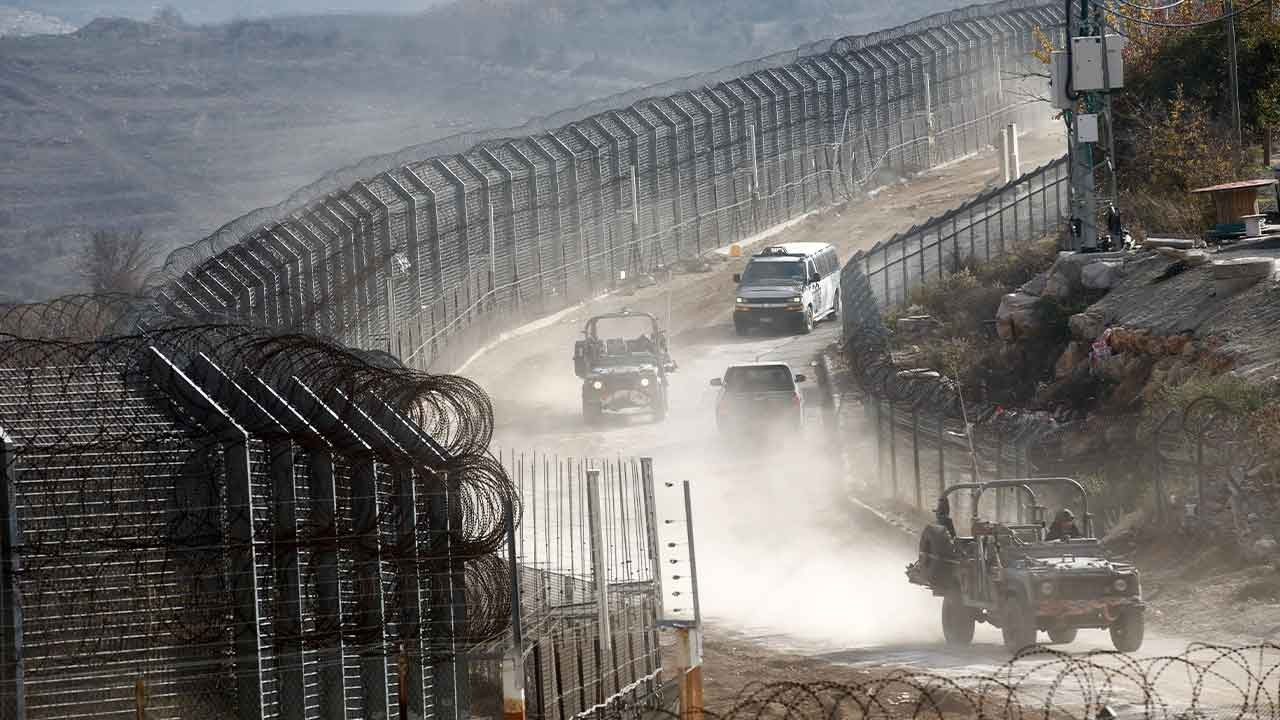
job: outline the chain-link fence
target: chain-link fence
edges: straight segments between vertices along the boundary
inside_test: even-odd
[[[1069,183],[1067,158],[1064,156],[977,197],[950,211],[877,244],[857,257],[881,308],[907,302],[911,289],[969,262],[986,262],[1059,227],[1069,211]]]
[[[662,512],[657,508],[653,463],[644,459],[570,459],[538,454],[506,453],[502,457],[527,509],[512,546],[520,568],[520,644],[527,716],[549,720],[571,720],[611,713],[623,707],[656,707],[665,703],[658,630],[661,611],[657,533]],[[490,658],[499,658],[499,647],[490,648]]]
[[[363,180],[345,173],[302,194],[310,196],[247,217],[171,257],[157,301],[166,314],[200,317],[232,315],[271,325],[309,329],[361,348],[387,350],[415,368],[452,368],[503,331],[607,291],[640,275],[740,240],[848,196],[884,172],[898,173],[930,167],[988,146],[1007,123],[1031,119],[1031,99],[1044,85],[1029,70],[1036,26],[1056,34],[1062,7],[1025,0],[1007,0],[933,16],[893,30],[839,40],[629,94],[610,107],[585,107],[582,116],[543,118],[518,132],[460,137],[362,165]]]

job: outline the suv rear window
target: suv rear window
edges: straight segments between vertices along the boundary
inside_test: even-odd
[[[727,370],[724,379],[724,384],[727,391],[732,392],[749,392],[792,391],[795,387],[792,375],[788,367],[781,365],[774,366],[744,366],[732,367]]]

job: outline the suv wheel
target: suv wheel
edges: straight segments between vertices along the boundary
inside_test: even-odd
[[[814,320],[813,311],[811,306],[806,306],[803,316],[801,331],[804,334],[808,334],[812,332],[814,328]]]
[[[1014,653],[1036,643],[1036,632],[1035,619],[1027,605],[1021,598],[1015,596],[1008,599],[1005,604],[1001,619],[1001,631],[1004,645],[1009,652]]]
[[[1068,644],[1074,642],[1077,636],[1078,628],[1058,628],[1049,630],[1048,634],[1052,642],[1056,644]]]
[[[1127,653],[1139,650],[1143,642],[1145,625],[1143,611],[1139,608],[1125,608],[1120,611],[1119,617],[1111,625],[1109,629],[1113,644],[1118,651]]]
[[[958,592],[948,592],[944,597],[942,607],[942,618],[943,632],[946,643],[950,645],[967,645],[971,643],[974,635],[976,622],[972,611],[964,605]]]

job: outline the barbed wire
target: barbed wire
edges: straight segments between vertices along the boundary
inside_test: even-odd
[[[519,522],[520,498],[505,470],[488,452],[494,416],[488,396],[471,380],[407,370],[388,355],[351,350],[330,339],[240,325],[149,319],[146,333],[104,334],[132,325],[137,298],[79,296],[44,304],[0,307],[0,417],[20,520],[19,575],[32,641],[27,653],[35,670],[83,654],[212,653],[232,635],[256,623],[233,588],[256,583],[268,607],[286,608],[290,591],[307,597],[303,608],[280,613],[265,635],[277,643],[315,649],[342,644],[392,654],[405,637],[431,640],[419,653],[438,662],[463,647],[490,640],[508,628],[512,587],[507,562],[494,553],[503,545],[507,507]],[[329,613],[315,610],[321,584],[334,582],[341,607]],[[454,586],[463,593],[420,595],[427,586]],[[376,614],[360,608],[380,596]],[[456,618],[441,626],[440,612]],[[138,622],[152,632],[137,634]]]
[[[751,682],[724,705],[701,709],[700,714],[713,720],[824,720],[839,718],[899,720],[906,718],[1003,718],[1007,720],[1090,720],[1107,716],[1151,720],[1183,720],[1207,717],[1280,718],[1280,694],[1275,687],[1280,666],[1280,646],[1269,644],[1230,647],[1194,643],[1178,654],[1139,657],[1111,651],[1098,651],[1076,654],[1040,647],[1029,648],[986,673],[865,669],[866,679],[846,682],[803,680],[788,682]],[[667,699],[659,696],[629,703],[626,697],[603,709],[605,717],[630,720],[688,717],[666,705]]]

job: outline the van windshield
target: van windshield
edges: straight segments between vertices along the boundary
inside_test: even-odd
[[[805,278],[805,266],[803,260],[791,261],[753,261],[749,263],[742,276],[741,285],[796,284],[802,284]]]

